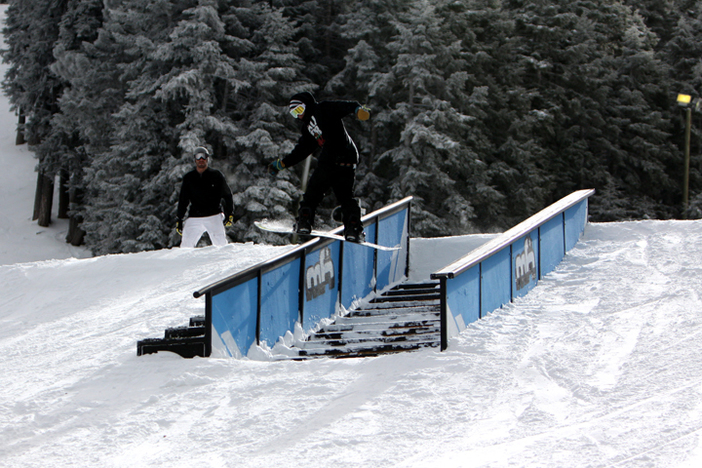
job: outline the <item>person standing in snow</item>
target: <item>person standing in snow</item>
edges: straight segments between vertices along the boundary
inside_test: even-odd
[[[195,247],[204,232],[208,233],[213,245],[219,246],[228,244],[223,219],[228,227],[233,223],[233,200],[231,192],[222,173],[208,167],[209,151],[203,147],[198,147],[193,151],[196,167],[184,176],[181,187],[177,212],[177,232],[182,235],[181,247]],[[188,218],[183,221],[187,210],[189,205]]]
[[[361,220],[361,211],[358,200],[354,198],[355,171],[359,160],[358,150],[346,130],[342,118],[355,114],[358,119],[364,121],[370,119],[370,110],[355,101],[323,101],[317,102],[311,93],[304,92],[293,95],[289,103],[289,110],[292,116],[298,120],[301,130],[301,136],[295,148],[286,157],[277,159],[268,166],[268,171],[274,175],[285,168],[293,166],[306,158],[317,149],[321,147],[317,166],[309,181],[307,190],[300,205],[296,227],[296,233],[304,235],[309,234],[313,227],[316,208],[330,188],[334,193],[343,213],[344,235],[347,241],[362,242],[366,239]]]

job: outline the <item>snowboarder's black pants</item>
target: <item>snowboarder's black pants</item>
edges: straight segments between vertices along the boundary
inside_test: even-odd
[[[358,200],[354,198],[353,190],[355,182],[355,166],[329,165],[325,165],[316,167],[309,181],[307,190],[300,205],[300,216],[309,216],[310,223],[313,223],[316,209],[330,188],[333,191],[337,201],[341,206],[345,225],[348,225],[349,220],[360,220],[361,212]]]

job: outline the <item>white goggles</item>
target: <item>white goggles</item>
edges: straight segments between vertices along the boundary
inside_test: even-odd
[[[295,118],[297,118],[305,113],[306,105],[300,101],[291,101],[290,104],[290,114]]]

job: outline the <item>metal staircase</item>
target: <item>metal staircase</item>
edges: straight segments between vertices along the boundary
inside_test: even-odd
[[[440,346],[440,291],[438,282],[416,284],[401,284],[370,301],[365,307],[352,311],[347,315],[337,318],[335,322],[320,329],[296,347],[299,355],[291,359],[309,359],[319,357],[333,357],[342,358],[376,356],[381,354],[402,352]],[[137,342],[137,355],[151,354],[160,351],[170,351],[187,358],[205,355],[205,316],[192,317],[188,326],[165,329],[164,338],[149,338]]]
[[[423,348],[440,346],[440,297],[439,282],[415,284],[401,284],[372,300],[366,307],[351,311],[348,315],[340,317],[332,324],[325,326],[312,335],[300,345],[299,354],[300,358],[321,357],[358,357],[417,350]]]

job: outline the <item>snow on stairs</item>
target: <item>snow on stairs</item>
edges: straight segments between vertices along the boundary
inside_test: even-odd
[[[348,315],[337,318],[333,324],[325,326],[309,337],[301,346],[299,357],[358,357],[417,350],[423,348],[440,346],[440,297],[439,282],[416,284],[401,284],[374,299],[364,308],[351,311]]]

